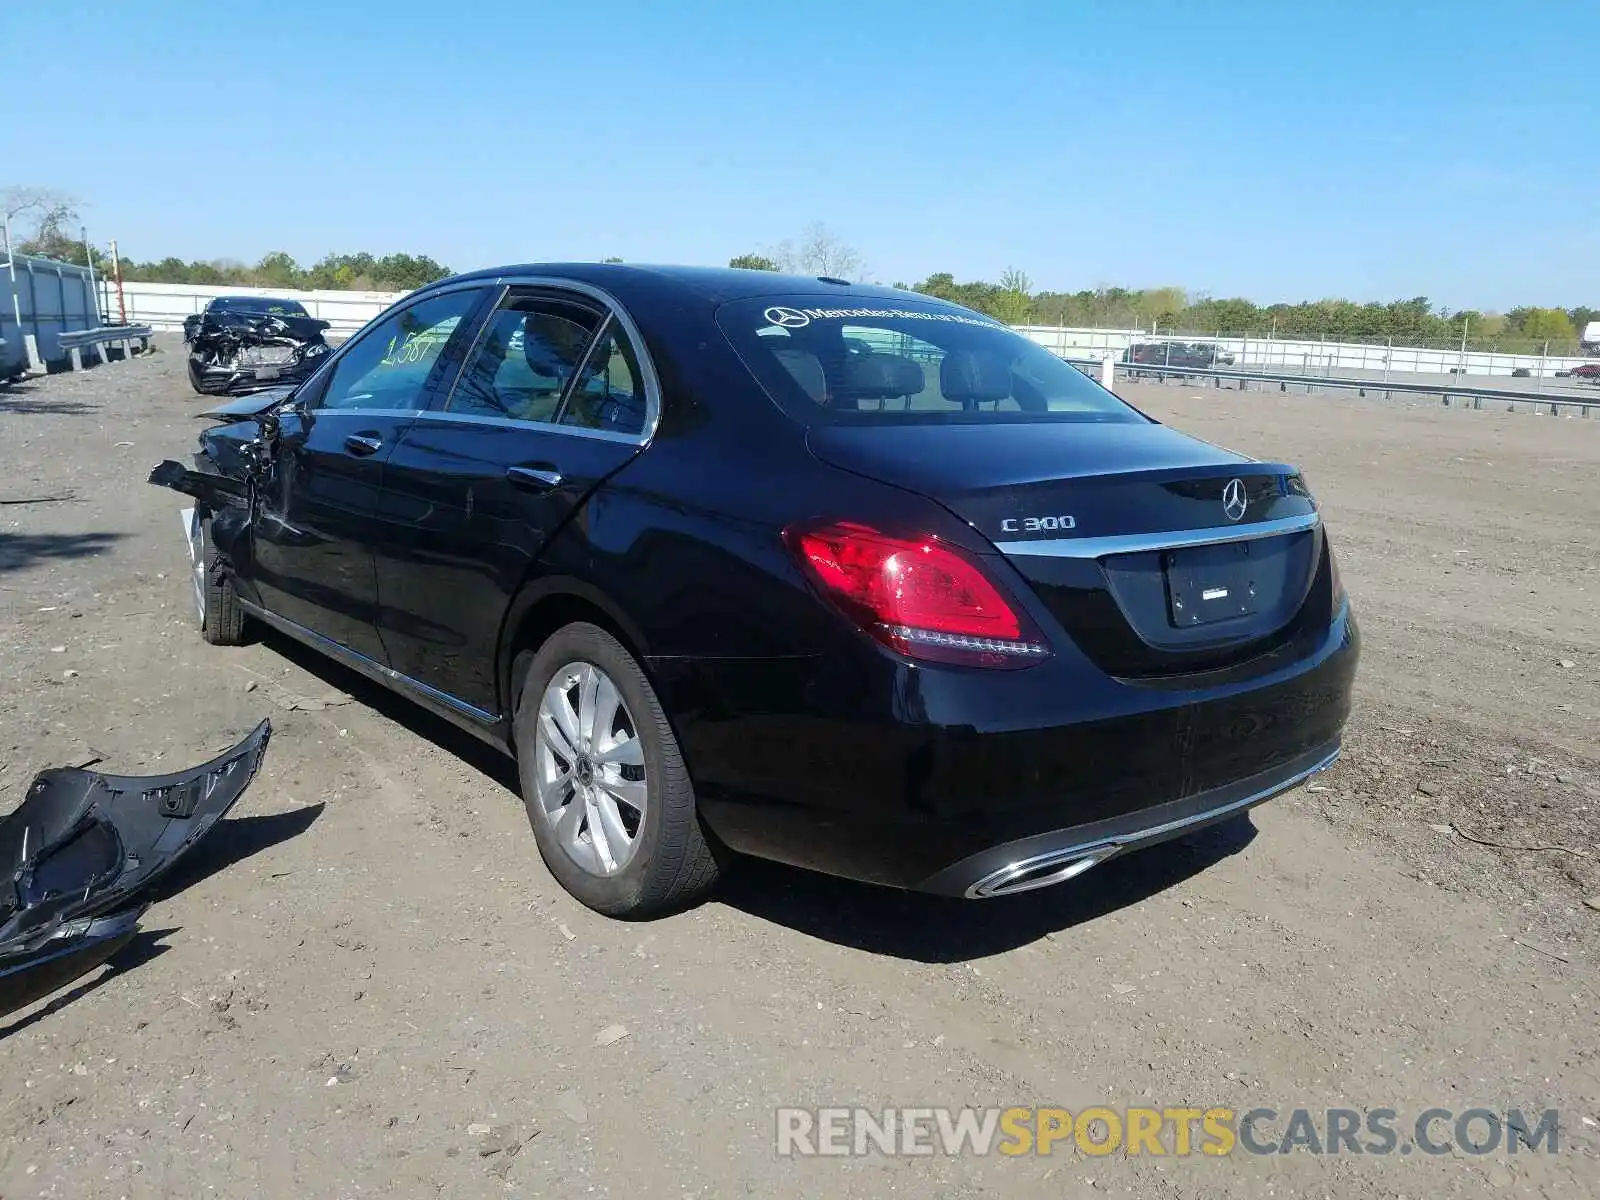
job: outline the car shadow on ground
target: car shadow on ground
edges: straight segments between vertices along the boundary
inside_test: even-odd
[[[519,798],[519,784],[514,760],[401,695],[317,651],[259,623],[254,626],[261,645],[327,684],[330,688],[348,694],[356,702],[452,754]]]
[[[41,560],[81,558],[101,553],[126,535],[118,533],[90,532],[71,534],[0,534],[0,574],[21,569]]]
[[[1193,876],[1245,848],[1257,834],[1248,813],[1188,835],[1118,858],[1065,885],[985,901],[966,901],[865,885],[777,863],[739,858],[709,900],[823,940],[874,953],[928,963],[955,963],[999,954],[1142,901]],[[256,625],[262,644],[339,692],[461,759],[520,801],[519,781],[513,760],[400,695],[287,636]]]
[[[1257,834],[1247,813],[1195,833],[1120,857],[1064,884],[995,899],[968,901],[859,884],[773,863],[742,859],[735,866],[713,899],[748,914],[842,946],[925,963],[956,963],[999,954],[1146,900],[1244,849]]]
[[[0,380],[0,415],[80,415],[100,411],[104,405],[87,403],[78,400],[34,398],[32,394],[39,390],[33,383],[24,381],[7,386]]]

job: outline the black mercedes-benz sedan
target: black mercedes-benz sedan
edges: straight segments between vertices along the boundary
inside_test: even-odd
[[[244,394],[304,380],[331,349],[324,336],[331,323],[310,316],[299,301],[277,297],[244,295],[214,297],[202,312],[186,317],[183,323],[184,340],[188,348],[187,370],[192,388],[202,394]]]
[[[902,290],[753,271],[571,264],[511,267],[454,277],[408,295],[335,350],[304,383],[216,408],[191,465],[167,461],[150,478],[196,498],[185,512],[200,625],[209,642],[234,643],[255,620],[316,647],[515,755],[531,825],[547,868],[583,903],[620,917],[653,914],[704,894],[733,854],[762,856],[874,883],[981,899],[1062,882],[1115,855],[1221,820],[1300,783],[1337,757],[1358,656],[1357,630],[1316,501],[1298,468],[1246,458],[1161,425],[1025,337],[971,310]]]

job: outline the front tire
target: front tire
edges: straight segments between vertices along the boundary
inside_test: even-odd
[[[218,568],[219,556],[212,544],[210,533],[210,518],[196,515],[191,540],[191,575],[199,625],[204,641],[214,645],[236,646],[243,643],[244,613],[239,603],[232,581]]]
[[[523,801],[543,860],[560,885],[588,907],[614,917],[640,919],[678,909],[708,893],[719,875],[717,856],[699,821],[693,788],[670,724],[647,678],[630,653],[604,629],[582,622],[563,626],[542,645],[524,675],[514,716],[514,733]]]

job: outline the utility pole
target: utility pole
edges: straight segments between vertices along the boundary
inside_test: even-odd
[[[119,324],[127,325],[127,317],[121,269],[116,240],[114,239],[110,242],[110,246],[119,312]]]
[[[21,337],[20,301],[16,285],[15,253],[12,246],[9,217],[6,213],[0,227],[3,231],[4,247],[13,300],[14,315],[17,325],[17,334]]]
[[[91,327],[98,327],[100,323],[99,304],[99,299],[96,287],[95,271],[92,248],[87,237],[86,226],[80,225],[80,237],[85,248],[86,262],[89,271],[88,288],[86,299],[86,311],[89,304],[93,304],[95,308]],[[86,318],[92,315],[85,311]]]

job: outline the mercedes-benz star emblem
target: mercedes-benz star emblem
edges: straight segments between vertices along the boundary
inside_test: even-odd
[[[775,325],[785,328],[800,328],[809,324],[810,318],[804,311],[789,307],[776,306],[766,309],[764,315],[766,320]]]
[[[1243,481],[1237,477],[1227,483],[1223,490],[1222,497],[1224,512],[1229,520],[1236,522],[1242,519],[1248,507],[1248,499]]]

